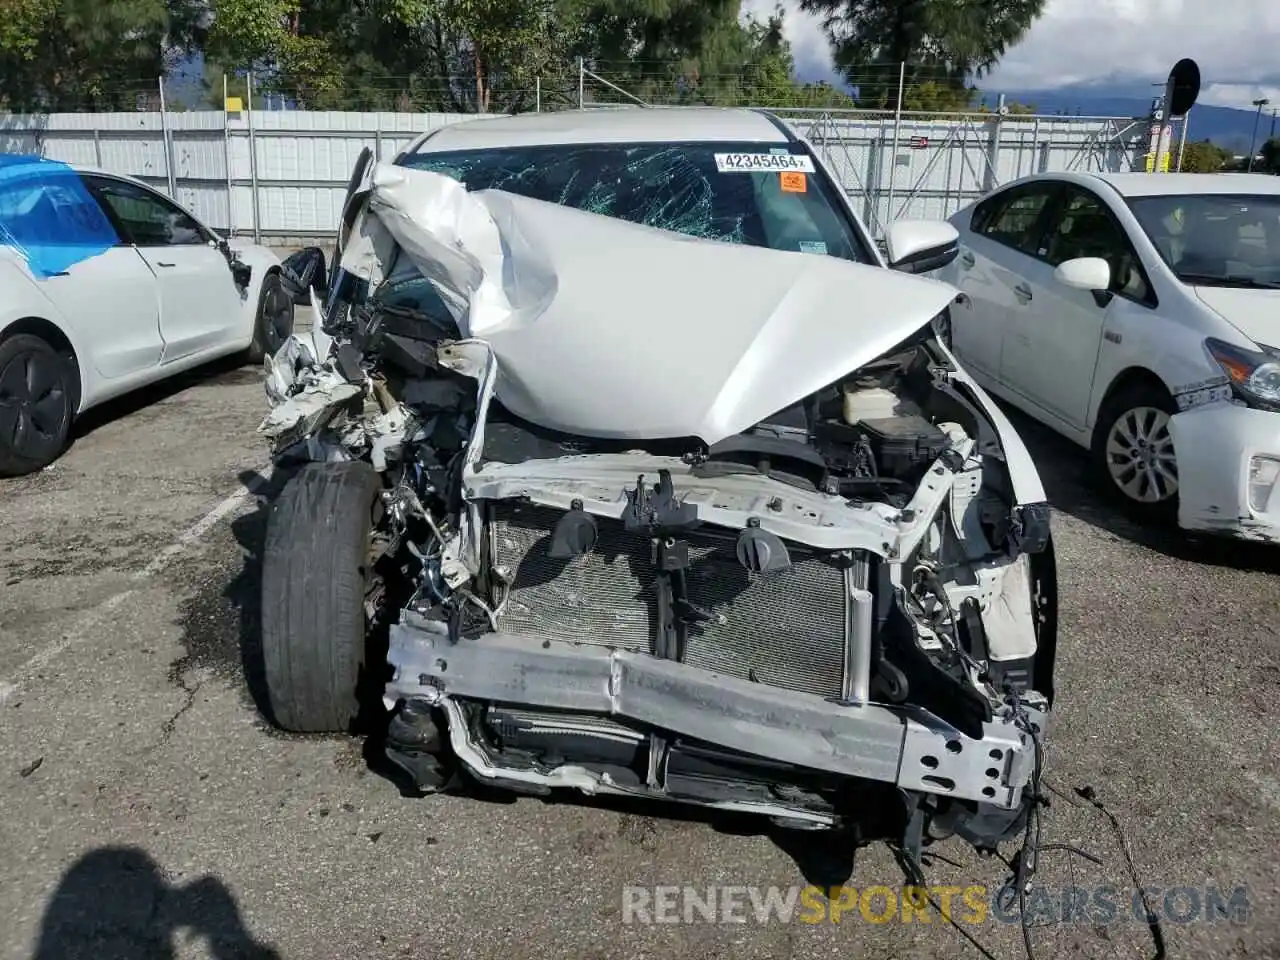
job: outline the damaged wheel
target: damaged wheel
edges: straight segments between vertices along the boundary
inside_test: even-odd
[[[292,333],[294,322],[294,301],[284,287],[281,276],[277,271],[265,275],[261,289],[254,327],[253,339],[245,355],[246,362],[256,364],[262,362],[264,358],[275,354]]]
[[[64,450],[75,410],[73,376],[75,367],[45,340],[30,334],[17,334],[0,342],[0,476],[20,476],[40,470],[56,459]]]
[[[1124,498],[1132,511],[1147,519],[1165,521],[1176,520],[1178,506],[1178,467],[1169,427],[1171,418],[1178,410],[1168,392],[1153,385],[1142,384],[1122,390],[1104,404],[1095,429],[1093,451],[1098,472],[1110,490]]]
[[[373,576],[369,558],[371,538],[382,483],[370,463],[356,462],[309,464],[292,478],[272,505],[268,519],[262,571],[262,641],[267,693],[272,720],[282,728],[296,732],[351,732],[360,710],[359,690],[368,685],[372,665],[367,662],[365,599]]]

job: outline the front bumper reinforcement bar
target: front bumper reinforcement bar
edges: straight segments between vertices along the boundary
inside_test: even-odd
[[[726,676],[646,654],[519,634],[489,634],[453,642],[445,626],[405,611],[402,622],[391,628],[389,660],[395,672],[384,693],[388,709],[401,699],[418,699],[447,707],[458,700],[486,701],[615,717],[744,753],[816,771],[895,784],[901,788],[1014,809],[1019,803],[1034,767],[1034,743],[1010,718],[1000,716],[986,724],[982,740],[967,737],[925,711],[834,701]],[[1033,722],[1044,723],[1043,715],[1031,710]],[[452,730],[455,745],[465,732]]]

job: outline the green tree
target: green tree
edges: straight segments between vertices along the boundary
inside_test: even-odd
[[[1280,174],[1280,138],[1270,138],[1260,147],[1261,169],[1255,162],[1255,171],[1265,172],[1273,174]]]
[[[1181,170],[1184,172],[1199,173],[1219,172],[1232,157],[1231,152],[1223,149],[1206,139],[1188,143],[1183,151]]]
[[[873,88],[866,100],[880,100],[886,106],[895,106],[899,64],[906,64],[906,88],[932,82],[947,86],[967,105],[972,95],[967,84],[990,69],[1011,45],[1020,40],[1043,10],[1045,0],[801,0],[801,8],[820,17],[832,46],[834,62],[850,83]]]
[[[439,9],[442,25],[450,30],[463,52],[475,81],[474,104],[479,112],[488,112],[492,105],[495,84],[528,89],[557,53],[563,54],[564,43],[561,37],[566,21],[557,17],[560,12],[554,0],[443,0]],[[566,18],[572,22],[574,11],[566,11]]]
[[[8,110],[126,109],[136,107],[141,96],[148,102],[158,98],[158,79],[175,58],[198,45],[202,38],[201,11],[195,0],[73,0],[0,0],[0,98]]]
[[[375,0],[353,7],[339,0],[212,0],[213,23],[210,29],[209,56],[221,70],[253,69],[258,88],[287,95],[310,107],[365,109],[420,108],[455,110],[520,109],[525,91],[531,103],[536,76],[552,62],[562,65],[572,32],[573,18],[562,15],[563,0]],[[220,90],[210,90],[211,98],[220,97]]]
[[[739,20],[740,0],[563,0],[562,7],[578,26],[577,35],[568,53],[585,58],[588,68],[642,100],[659,103],[704,102],[724,94],[713,92],[718,83],[742,69],[751,40],[744,37]],[[622,100],[626,97],[609,95],[601,91],[600,96]]]
[[[765,21],[750,16],[740,23],[737,19],[719,24],[678,60],[655,69],[649,64],[639,64],[631,90],[647,102],[727,106],[750,104],[764,106],[782,107],[795,105],[797,88],[793,78],[793,62],[789,45],[783,35],[782,12],[777,11]]]

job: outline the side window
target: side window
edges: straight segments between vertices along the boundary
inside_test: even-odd
[[[98,195],[133,242],[143,247],[205,244],[211,239],[193,218],[168,199],[126,182],[95,177],[92,182]]]
[[[1046,260],[1052,267],[1068,260],[1083,257],[1098,257],[1106,260],[1111,267],[1112,279],[1110,290],[1115,293],[1142,302],[1149,301],[1151,293],[1149,283],[1133,248],[1122,229],[1104,203],[1092,192],[1072,187],[1066,195],[1048,231]]]
[[[1053,185],[1037,186],[1014,190],[1007,197],[991,198],[1000,202],[989,211],[977,232],[995,241],[1011,247],[1031,256],[1039,256],[1040,223],[1043,212],[1055,189]]]
[[[982,233],[990,219],[993,212],[1005,198],[1001,196],[994,196],[986,199],[975,205],[970,222],[970,230],[975,233]]]

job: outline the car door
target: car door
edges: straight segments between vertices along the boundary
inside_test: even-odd
[[[161,336],[164,340],[163,363],[175,361],[226,343],[237,335],[244,319],[244,304],[226,259],[212,234],[173,201],[141,185],[111,177],[95,176],[86,178],[155,276],[159,290]]]
[[[994,379],[1000,379],[1006,332],[1022,305],[1020,267],[1036,253],[1050,199],[1061,189],[1055,181],[1039,181],[1014,186],[995,194],[975,206],[968,226],[961,231],[960,251],[955,262],[953,283],[963,295],[952,309],[952,338],[955,352],[967,366]]]
[[[103,380],[129,378],[158,365],[164,348],[159,326],[158,291],[154,276],[137,252],[117,233],[79,175],[69,168],[6,181],[0,188],[0,225],[27,258],[37,287],[76,334],[86,354],[80,363],[91,366]]]
[[[1046,412],[1079,430],[1085,428],[1104,328],[1117,312],[1149,311],[1153,300],[1150,282],[1127,235],[1104,201],[1095,192],[1075,184],[1066,186],[1050,212],[1039,255],[1023,266],[1022,277],[1030,293],[1008,327],[1001,374],[1003,380]],[[1106,296],[1098,297],[1091,292],[1072,288],[1056,281],[1055,268],[1065,261],[1083,257],[1100,257],[1110,264],[1112,280]]]

